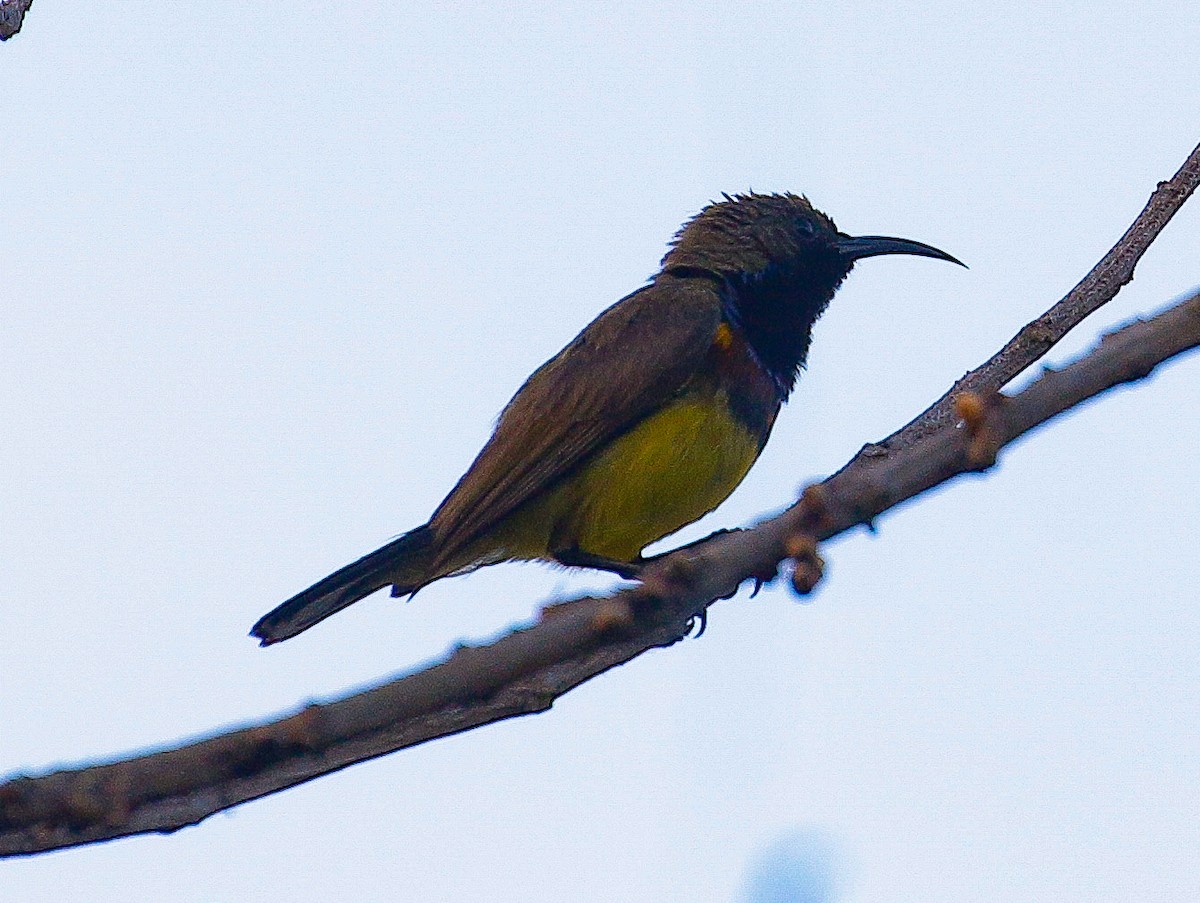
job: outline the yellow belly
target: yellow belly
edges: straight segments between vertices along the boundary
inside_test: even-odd
[[[706,387],[676,399],[606,447],[553,490],[514,513],[492,538],[506,557],[540,558],[565,549],[573,549],[625,562],[636,558],[645,546],[700,518],[729,497],[760,454],[761,440],[733,417],[723,391]]]

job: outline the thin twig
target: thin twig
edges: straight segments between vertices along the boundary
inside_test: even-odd
[[[984,393],[1001,389],[1043,356],[1072,329],[1113,298],[1133,277],[1136,264],[1160,233],[1200,184],[1200,145],[1196,146],[1174,176],[1158,184],[1144,208],[1119,240],[1075,287],[1046,312],[1026,325],[1001,349],[984,363],[963,376],[937,401],[916,418],[878,444],[867,446],[856,459],[877,456],[879,449],[894,450],[916,442],[939,427],[955,419],[953,399],[965,391]]]
[[[21,29],[25,15],[32,4],[32,0],[0,0],[0,41],[5,41],[17,34]]]

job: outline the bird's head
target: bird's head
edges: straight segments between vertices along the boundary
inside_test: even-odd
[[[786,272],[790,277],[827,283],[830,295],[847,275],[855,262],[866,257],[894,254],[926,256],[961,264],[959,260],[936,248],[916,241],[882,236],[850,236],[839,232],[833,221],[802,196],[791,194],[724,195],[724,200],[709,204],[681,228],[662,264],[664,271],[705,271],[721,278],[750,278],[776,270]]]

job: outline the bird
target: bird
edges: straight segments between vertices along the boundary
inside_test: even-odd
[[[250,631],[265,646],[291,638],[351,604],[389,586],[393,597],[409,595],[436,580],[509,560],[541,560],[565,566],[598,568],[636,579],[645,561],[643,548],[711,512],[734,491],[759,456],[807,360],[814,326],[857,261],[883,255],[916,255],[964,265],[949,253],[916,241],[879,235],[849,236],[800,194],[747,192],[710,202],[678,230],[657,272],[647,283],[606,309],[525,381],[503,410],[488,442],[427,521],[295,595],[261,618]]]

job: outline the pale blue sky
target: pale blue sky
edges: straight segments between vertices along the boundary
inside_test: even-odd
[[[368,683],[523,620],[546,598],[611,581],[512,564],[429,587],[410,605],[371,599],[277,649],[261,650],[244,634],[260,614],[315,579],[424,520],[474,455],[513,389],[594,315],[652,273],[677,225],[724,190],[803,191],[847,232],[896,234],[939,245],[971,265],[970,271],[903,257],[864,262],[819,325],[810,366],[759,465],[724,508],[680,537],[752,520],[910,417],[1078,280],[1200,139],[1195,70],[1200,8],[1174,3],[984,6],[957,4],[614,4],[126,3],[110,7],[35,3],[22,33],[0,48],[4,330],[0,331],[0,595],[0,771],[35,769],[167,743]],[[704,638],[651,654],[568,695],[551,712],[403,752],[233,811],[189,830],[0,864],[4,900],[231,900],[744,901],[768,862],[809,864],[838,901],[1119,901],[1200,898],[1200,565],[1197,558],[1200,359],[1190,358],[1023,441],[989,477],[961,482],[825,549],[830,578],[809,606],[779,587],[715,606]],[[1200,201],[1192,201],[1145,258],[1133,285],[1053,356],[1061,361],[1112,325],[1199,284]]]

